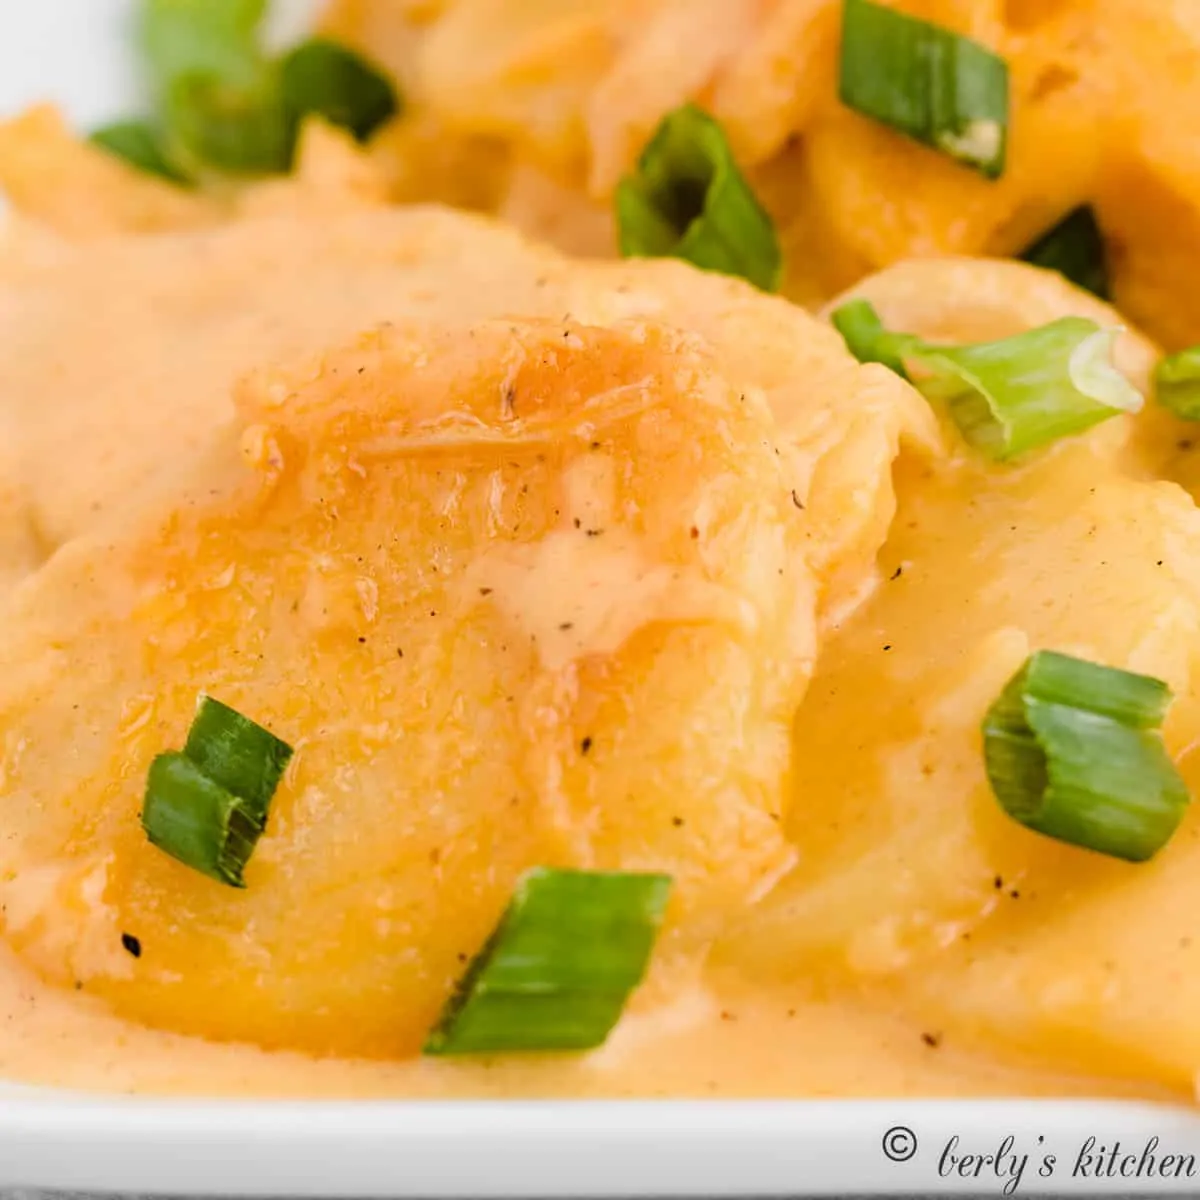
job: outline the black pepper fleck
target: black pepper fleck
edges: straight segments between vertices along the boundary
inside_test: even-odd
[[[479,587],[479,594],[484,597],[488,596],[492,593],[493,589],[489,587]]]
[[[139,938],[127,933],[121,933],[121,939],[122,945],[125,950],[135,958],[140,958],[142,953],[142,948]]]
[[[685,823],[684,819],[679,816],[674,816],[672,819],[672,824],[676,827],[682,827]]]
[[[791,498],[794,505],[798,510],[803,511],[805,510],[805,506],[800,499],[796,489],[792,489],[791,494]]]
[[[582,755],[587,755],[591,749],[593,744],[593,740],[590,736],[586,736],[581,740],[580,747],[580,751]]]
[[[926,1032],[921,1033],[921,1039],[926,1046],[932,1049],[936,1049],[940,1046],[942,1039],[942,1035],[938,1033]]]
[[[890,580],[893,581],[901,577],[903,570],[902,564],[901,566],[897,566],[895,570],[890,577]]]

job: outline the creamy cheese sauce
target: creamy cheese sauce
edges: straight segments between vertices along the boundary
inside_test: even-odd
[[[749,989],[730,980],[687,992],[654,1014],[630,1013],[605,1048],[586,1057],[449,1062],[421,1059],[395,1063],[313,1058],[293,1053],[270,1053],[248,1046],[222,1045],[150,1030],[115,1019],[101,1004],[44,986],[6,951],[0,953],[0,1076],[63,1088],[204,1096],[357,1098],[718,1097],[986,1096],[990,1095],[1146,1097],[1145,1086],[1047,1071],[1019,1058],[1000,1064],[867,1005],[799,1000],[782,990]],[[1165,1088],[1152,1098],[1171,1099]]]
[[[1030,648],[1046,645],[1165,678],[1179,693],[1166,741],[1195,786],[1200,725],[1191,650],[1200,638],[1200,519],[1159,446],[1137,446],[1126,417],[1013,468],[980,463],[887,371],[853,365],[831,333],[785,306],[664,265],[578,268],[488,229],[430,213],[327,223],[283,220],[156,245],[103,243],[72,260],[16,268],[0,295],[12,352],[0,362],[0,432],[15,431],[0,461],[0,571],[15,582],[64,545],[24,593],[29,646],[8,642],[0,696],[18,715],[0,743],[0,795],[14,804],[1,846],[0,1076],[60,1086],[180,1094],[284,1096],[665,1096],[1100,1095],[1187,1099],[1200,1058],[1200,974],[1185,957],[1200,896],[1195,813],[1159,861],[1133,869],[1038,840],[1002,815],[986,787],[977,732],[987,706]],[[564,856],[574,865],[671,863],[697,917],[691,950],[717,936],[706,968],[675,937],[607,1045],[588,1056],[442,1062],[416,1057],[424,1030],[524,867]],[[179,735],[199,681],[216,680],[298,730],[298,756],[250,870],[250,891],[233,897],[148,849],[135,817],[147,760]],[[152,533],[121,528],[127,488],[168,485],[212,453],[212,476]],[[921,296],[975,267],[931,263]],[[121,946],[130,913],[147,948],[139,960]],[[667,336],[642,317],[660,310],[690,331]],[[539,322],[498,324],[495,310],[537,313]],[[321,1054],[262,1049],[251,1043],[327,1047]],[[417,332],[374,329],[388,315]],[[954,307],[945,336],[970,325]],[[245,470],[262,490],[245,502]]]

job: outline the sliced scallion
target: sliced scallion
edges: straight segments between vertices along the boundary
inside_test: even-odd
[[[1085,318],[1067,317],[1011,337],[991,342],[954,346],[929,343],[916,336],[886,330],[867,301],[857,301],[836,311],[831,317],[860,361],[877,361],[896,368],[897,361],[920,390],[930,399],[943,401],[967,443],[1000,461],[1084,430],[1121,413],[1139,411],[1144,399],[1112,363],[1111,354],[1120,329],[1103,327]]]
[[[945,28],[868,0],[844,0],[839,92],[844,104],[938,150],[994,179],[1004,171],[1009,117],[1009,86],[1007,62],[982,45]]]
[[[504,1052],[585,1050],[602,1044],[619,1018],[630,993],[643,978],[664,913],[671,886],[671,877],[654,874],[591,872],[535,868],[523,877],[496,929],[466,971],[424,1047],[426,1055],[448,1055]]]
[[[243,869],[264,829],[251,804],[220,786],[183,754],[168,753],[156,756],[149,771],[142,816],[143,826],[150,842],[184,864],[226,885],[244,888]]]
[[[335,125],[348,129],[362,142],[399,110],[397,95],[388,77],[350,49],[323,38],[312,38],[302,43],[285,56],[281,66],[281,83],[285,102],[296,119],[316,114]]]
[[[149,841],[186,865],[232,887],[244,887],[243,871],[266,825],[270,803],[293,752],[291,747],[257,724],[218,701],[202,695],[183,752],[160,754],[150,766],[141,820]]]
[[[268,0],[141,0],[138,17],[143,64],[166,140],[167,158],[197,177],[209,171],[232,174],[268,174],[288,171],[292,163],[298,129],[303,118],[314,113],[365,138],[398,110],[399,99],[389,79],[359,55],[325,38],[309,38],[278,60],[265,52],[262,35]]]
[[[175,153],[199,170],[207,167],[234,174],[282,173],[290,168],[294,146],[294,128],[274,72],[266,70],[249,83],[241,84],[207,73],[190,73],[173,81],[164,97],[163,110]]]
[[[985,762],[990,785],[1005,812],[1030,829],[1071,844],[1130,861],[1145,861],[1161,849],[1172,836],[1190,801],[1188,790],[1165,750],[1159,730],[1172,695],[1167,685],[1159,680],[1048,651],[1033,653],[993,704],[983,723]]]
[[[1087,429],[1114,416],[1140,410],[1143,398],[1112,363],[1112,351],[1120,329],[1106,329],[1085,318],[1068,317],[999,341],[956,347],[923,344],[909,351],[909,361],[924,372],[917,385],[927,397],[944,400],[964,439],[991,457],[1003,460]]]
[[[1200,420],[1200,345],[1166,357],[1158,365],[1155,376],[1157,400],[1166,408],[1180,418],[1191,421]]]
[[[241,798],[265,819],[269,805],[293,753],[292,748],[255,722],[209,696],[201,696],[183,753],[212,780]]]
[[[903,378],[908,379],[902,356],[915,339],[909,335],[891,333],[886,329],[873,306],[866,299],[851,300],[837,309],[830,316],[831,322],[842,336],[853,356],[863,363],[879,363],[888,367]]]
[[[744,278],[765,291],[778,290],[782,266],[781,249],[772,219],[761,206],[738,167],[720,125],[696,105],[688,103],[664,117],[640,157],[635,172],[620,182],[615,200],[621,254],[628,256],[681,258],[704,269]]]
[[[142,65],[155,92],[161,94],[176,80],[187,75],[202,74],[216,77],[230,84],[249,85],[257,75],[264,60],[260,50],[260,32],[267,13],[268,0],[141,0],[138,12],[138,30]]]
[[[1073,283],[1105,300],[1110,296],[1105,245],[1093,209],[1086,205],[1076,209],[1040,238],[1020,256],[1023,260],[1033,265],[1057,271]]]
[[[187,185],[191,180],[169,157],[159,132],[149,121],[127,120],[109,124],[95,130],[88,139],[91,143],[124,160],[141,171],[158,176],[176,184]]]

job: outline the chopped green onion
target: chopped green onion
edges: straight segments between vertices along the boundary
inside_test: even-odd
[[[110,124],[96,130],[88,137],[91,143],[124,160],[141,171],[158,176],[176,184],[187,185],[192,181],[168,156],[158,132],[150,122],[135,120],[128,120]]]
[[[886,329],[873,306],[867,300],[859,299],[848,302],[832,312],[829,319],[845,341],[848,349],[861,363],[881,363],[903,378],[909,379],[902,357],[915,339],[909,335],[892,333]]]
[[[388,77],[356,53],[327,39],[313,38],[296,47],[284,58],[281,69],[281,81],[285,102],[296,119],[315,114],[338,126],[348,129],[361,141],[365,140],[380,126],[397,113],[399,105],[396,93]]]
[[[230,886],[245,888],[243,870],[263,830],[249,803],[220,786],[183,754],[168,753],[157,756],[150,767],[141,820],[149,841],[184,864]]]
[[[1122,412],[1138,412],[1142,397],[1111,362],[1111,353],[1120,329],[1105,329],[1084,318],[1068,317],[999,341],[958,347],[942,347],[923,343],[908,352],[909,361],[926,372],[917,385],[927,397],[946,400],[951,415],[966,441],[994,458],[1002,460],[1087,429]]]
[[[245,887],[242,873],[266,825],[270,803],[293,752],[291,747],[257,724],[218,701],[202,695],[183,753],[160,754],[149,770],[141,820],[149,841],[173,857],[218,881],[236,887]]]
[[[991,707],[983,724],[985,762],[989,782],[1000,804],[1010,816],[1036,832],[1107,855],[1135,862],[1148,860],[1169,841],[1191,800],[1187,788],[1166,752],[1159,730],[1172,694],[1162,681],[1043,650],[1031,655]]]
[[[256,723],[215,699],[201,695],[183,753],[212,780],[241,798],[264,820],[270,803],[293,753],[292,748]]]
[[[1070,281],[1103,299],[1109,299],[1109,285],[1105,246],[1094,212],[1090,206],[1084,205],[1076,209],[1040,238],[1020,256],[1023,260],[1033,265],[1058,271]]]
[[[1200,345],[1166,357],[1158,365],[1155,376],[1157,400],[1166,408],[1180,418],[1191,421],[1200,420]]]
[[[766,291],[778,290],[782,266],[781,250],[772,219],[761,206],[738,168],[720,124],[698,107],[688,103],[665,116],[640,156],[635,173],[624,178],[618,186],[615,201],[621,253],[625,256],[679,257],[701,268],[743,278]]]
[[[260,47],[260,32],[267,8],[266,0],[141,0],[140,27],[143,56],[172,156],[195,175],[208,170],[242,174],[277,173],[290,168],[294,141],[294,125],[283,102],[278,68],[269,62]]]
[[[839,95],[845,104],[995,179],[1003,174],[1010,106],[1007,62],[982,45],[945,28],[867,0],[844,0]]]
[[[538,868],[524,875],[497,927],[465,973],[423,1048],[428,1055],[589,1049],[602,1044],[619,1019],[629,995],[644,976],[670,892],[671,879],[666,875],[572,871]]]
[[[930,400],[942,400],[966,441],[993,459],[1004,460],[1088,428],[1119,413],[1139,411],[1144,399],[1111,362],[1111,352],[1120,328],[1104,328],[1085,318],[1068,317],[1002,340],[961,346],[934,345],[916,336],[886,330],[870,303],[859,299],[835,311],[831,318],[859,360],[881,362],[909,378]]]
[[[161,95],[180,77],[200,73],[245,86],[253,82],[263,64],[259,41],[261,28],[267,12],[268,0],[141,0],[138,18],[141,57],[154,91]]]
[[[196,73],[181,76],[170,85],[164,99],[164,114],[174,150],[191,165],[233,173],[282,173],[290,168],[293,152],[295,131],[274,71],[265,71],[247,85],[229,81],[214,74]]]
[[[307,115],[318,114],[364,138],[397,111],[398,99],[389,79],[357,54],[323,38],[308,39],[279,61],[272,61],[262,49],[261,34],[268,0],[140,0],[140,36],[142,55],[170,150],[165,160],[177,159],[194,175],[210,170],[235,174],[281,173],[291,168],[299,122]]]

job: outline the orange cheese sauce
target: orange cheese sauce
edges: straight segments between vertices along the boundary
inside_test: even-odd
[[[17,1081],[84,1090],[249,1098],[716,1098],[936,1096],[1062,1096],[1179,1099],[1171,1090],[1047,1069],[1032,1058],[1010,1057],[1001,1063],[932,1032],[930,1046],[919,1026],[866,1005],[837,1000],[798,999],[790,990],[751,988],[726,981],[685,994],[653,1017],[627,1016],[606,1048],[587,1056],[452,1061],[420,1059],[397,1062],[315,1058],[239,1045],[222,1045],[147,1029],[115,1019],[101,1004],[44,986],[7,953],[0,957],[0,1076]]]
[[[703,1096],[1080,1095],[1191,1099],[1200,1062],[1199,819],[1193,811],[1162,855],[1136,868],[1038,838],[1003,816],[984,778],[979,727],[988,706],[1031,649],[1052,648],[1166,679],[1177,695],[1164,735],[1190,784],[1199,785],[1200,520],[1180,431],[1160,419],[1123,417],[1011,466],[981,462],[898,377],[853,362],[829,327],[784,302],[674,263],[577,264],[496,227],[436,210],[386,210],[335,153],[337,187],[302,177],[246,200],[259,216],[225,225],[217,212],[119,220],[117,229],[205,227],[152,240],[51,220],[82,243],[30,237],[0,266],[0,929],[0,1076],[62,1086],[167,1093],[281,1096]],[[585,1056],[434,1062],[416,1056],[425,1032],[525,868],[542,864],[670,871],[678,887],[653,969],[605,1047]],[[148,762],[183,739],[197,689],[220,693],[298,745],[241,894],[223,889],[149,847],[137,820]],[[861,284],[890,325],[949,340],[1000,337],[1072,311],[1113,325],[1120,314],[1029,267],[961,259],[905,263]],[[1128,333],[1117,362],[1143,388],[1157,348]]]

